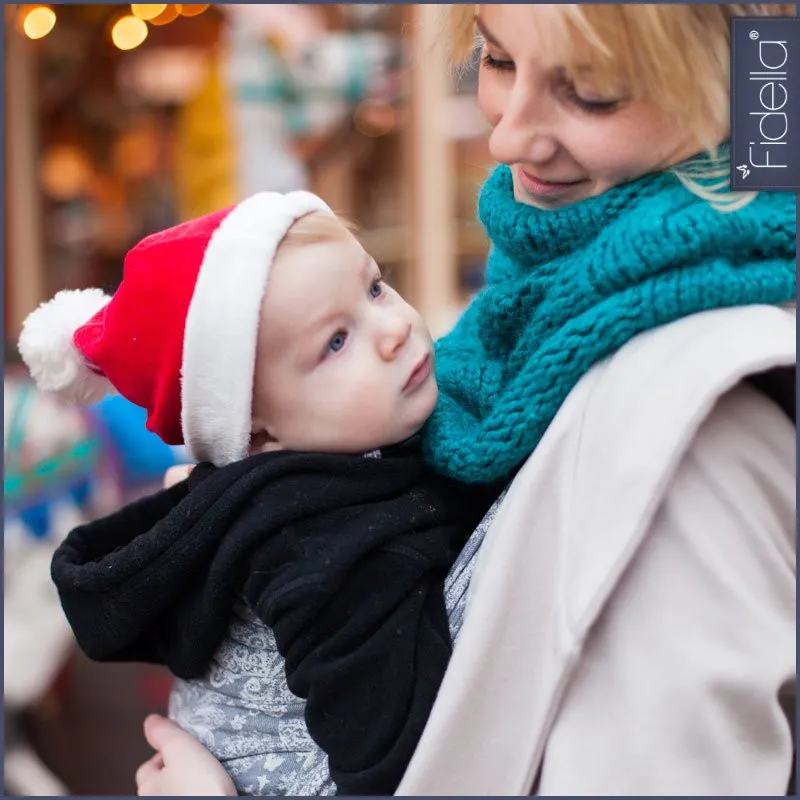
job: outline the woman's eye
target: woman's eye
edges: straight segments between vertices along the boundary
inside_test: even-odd
[[[484,52],[481,59],[484,66],[490,69],[501,71],[514,71],[514,65],[513,61],[493,57],[488,51],[484,50]]]
[[[612,113],[618,109],[621,103],[620,99],[597,100],[586,99],[579,94],[576,88],[573,84],[567,84],[564,88],[565,95],[568,102],[587,113],[604,114]]]
[[[370,285],[369,293],[372,298],[377,298],[383,294],[383,282],[382,278],[378,278]]]
[[[325,354],[328,355],[340,351],[345,345],[348,335],[346,331],[337,331],[331,338],[326,348]]]

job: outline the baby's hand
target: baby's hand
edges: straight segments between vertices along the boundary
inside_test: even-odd
[[[236,789],[224,768],[197,740],[169,719],[156,715],[149,715],[144,722],[144,733],[148,742],[157,752],[147,761],[139,767],[136,774],[137,794],[141,796],[237,796]]]

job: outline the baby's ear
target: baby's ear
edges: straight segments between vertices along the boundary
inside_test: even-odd
[[[260,420],[254,418],[252,429],[249,450],[250,455],[268,452],[276,452],[284,449],[283,445],[274,437]]]

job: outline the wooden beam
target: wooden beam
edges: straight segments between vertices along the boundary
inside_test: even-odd
[[[44,299],[45,286],[43,234],[41,200],[37,176],[38,146],[38,125],[36,107],[36,64],[32,46],[17,33],[12,25],[5,25],[5,80],[6,98],[5,113],[6,127],[5,162],[6,178],[5,207],[7,247],[6,279],[5,288],[7,293],[5,333],[10,338],[17,339],[24,318]]]
[[[413,245],[408,286],[408,300],[418,308],[435,335],[442,334],[452,321],[453,310],[457,303],[456,256],[456,202],[454,182],[454,147],[447,134],[444,117],[451,85],[447,56],[446,4],[416,4],[409,6],[411,19],[405,30],[410,37],[410,148],[409,161],[413,175],[408,200]]]

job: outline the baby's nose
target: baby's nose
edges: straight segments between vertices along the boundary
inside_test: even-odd
[[[379,351],[382,358],[389,360],[394,358],[410,336],[412,328],[411,321],[400,318],[395,318],[384,326],[379,342]]]

